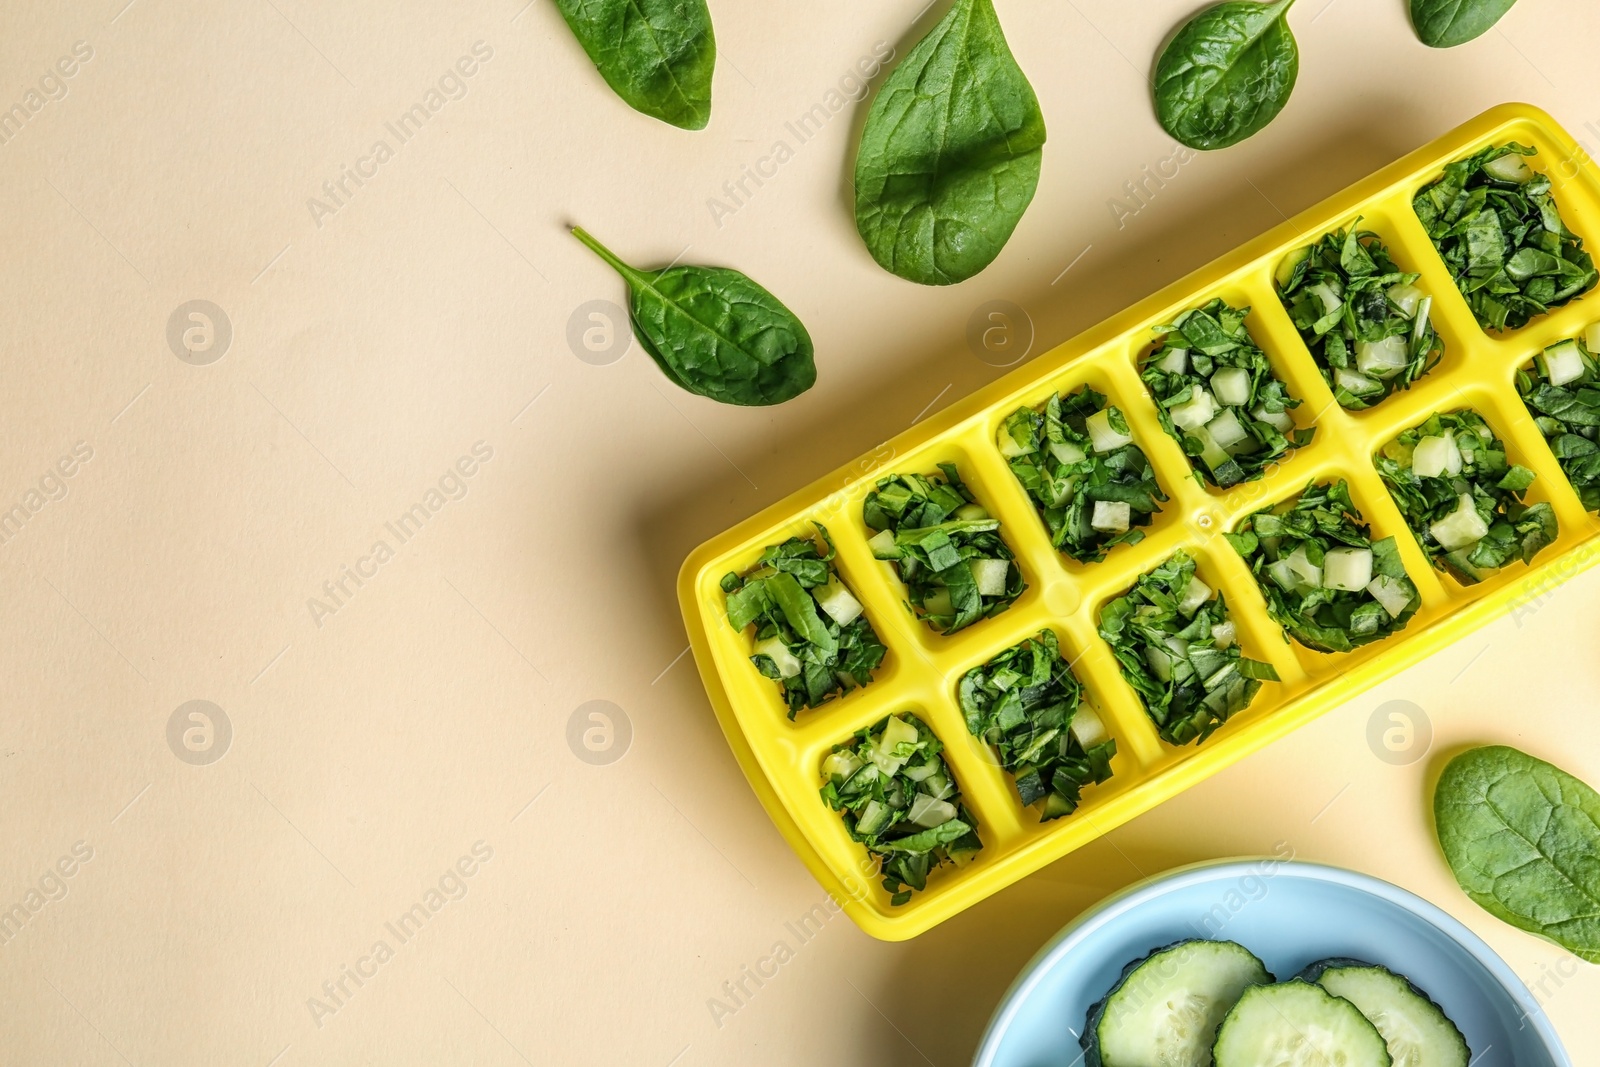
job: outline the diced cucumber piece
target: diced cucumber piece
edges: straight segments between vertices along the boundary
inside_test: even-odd
[[[1305,583],[1286,558],[1281,558],[1268,564],[1265,569],[1268,576],[1284,591],[1292,593],[1300,589]]]
[[[862,605],[840,581],[836,576],[831,575],[826,585],[813,589],[812,593],[818,604],[839,626],[847,626],[862,614]]]
[[[1414,319],[1411,335],[1413,342],[1419,341],[1430,324],[1429,316],[1433,297],[1425,295],[1420,302]]]
[[[916,728],[897,716],[889,716],[883,730],[876,742],[865,753],[885,776],[892,776],[900,770],[910,757],[897,754],[896,750],[899,745],[906,743],[914,745],[919,737]]]
[[[1190,399],[1174,406],[1169,411],[1170,418],[1176,427],[1187,431],[1196,430],[1208,423],[1216,415],[1216,406],[1210,393],[1202,387],[1194,386]]]
[[[1453,477],[1461,472],[1462,466],[1462,456],[1451,431],[1446,431],[1443,435],[1423,437],[1416,445],[1412,455],[1412,471],[1419,477]]]
[[[1225,451],[1250,439],[1247,431],[1231,408],[1225,408],[1204,427],[1215,443]]]
[[[1075,443],[1064,440],[1062,441],[1049,441],[1048,446],[1049,450],[1057,461],[1065,465],[1072,465],[1082,462],[1087,456],[1086,452]]]
[[[869,539],[867,543],[875,558],[879,560],[900,558],[901,552],[895,541],[894,531],[890,529],[884,529]]]
[[[1322,567],[1310,561],[1305,544],[1301,544],[1286,559],[1291,569],[1305,586],[1315,588],[1322,585]]]
[[[1483,170],[1491,176],[1502,181],[1524,184],[1532,180],[1534,173],[1520,153],[1513,152],[1491,160],[1483,165]]]
[[[1367,549],[1345,547],[1326,551],[1323,567],[1323,588],[1346,591],[1364,590],[1372,580],[1373,552]]]
[[[1407,318],[1415,318],[1416,311],[1424,297],[1423,291],[1415,285],[1410,283],[1404,283],[1390,287],[1386,292],[1386,296],[1399,310],[1402,315]]]
[[[1470,547],[1446,553],[1445,560],[1455,571],[1464,584],[1474,584],[1484,580],[1495,572],[1495,568],[1479,567],[1470,560],[1471,551]]]
[[[1372,396],[1383,392],[1382,384],[1370,377],[1344,367],[1334,367],[1333,372],[1335,385],[1358,397]]]
[[[1158,369],[1166,373],[1181,375],[1187,373],[1188,361],[1188,349],[1175,347],[1167,349],[1161,358],[1155,364]]]
[[[1538,357],[1542,371],[1552,386],[1561,386],[1580,378],[1584,372],[1584,363],[1581,351],[1575,340],[1564,340],[1548,347]]]
[[[1090,524],[1093,529],[1104,533],[1119,534],[1126,532],[1130,528],[1131,514],[1131,507],[1128,503],[1120,501],[1096,501],[1092,512]]]
[[[1410,360],[1405,336],[1390,335],[1377,342],[1359,341],[1356,345],[1356,364],[1359,371],[1374,378],[1385,379],[1392,377],[1404,370]]]
[[[1177,605],[1179,612],[1185,616],[1192,616],[1199,608],[1211,598],[1213,590],[1196,575],[1191,576],[1180,597]]]
[[[1211,390],[1217,402],[1224,405],[1241,406],[1249,403],[1250,385],[1250,375],[1248,370],[1242,367],[1231,366],[1221,368],[1210,377]]]
[[[1008,459],[1030,454],[1035,450],[1018,441],[1009,431],[1006,424],[1002,424],[997,432],[996,439],[997,447],[1001,454]]]
[[[1117,985],[1091,1009],[1082,1040],[1086,1062],[1109,1067],[1200,1067],[1210,1063],[1210,1050],[1220,1024],[1246,991],[1273,980],[1260,959],[1235,942],[1191,940],[1166,947],[1128,966]]]
[[[1429,532],[1436,542],[1448,551],[1461,549],[1476,543],[1488,533],[1488,525],[1478,512],[1471,493],[1462,493],[1459,498],[1456,510],[1430,525]]]
[[[1233,461],[1232,457],[1214,438],[1207,427],[1201,426],[1190,432],[1191,436],[1197,438],[1201,444],[1201,450],[1200,457],[1214,473]]]
[[[1001,596],[1005,594],[1010,562],[1006,560],[994,559],[973,559],[968,562],[979,594],[983,596]]]
[[[981,521],[989,518],[990,514],[981,504],[973,503],[968,503],[956,509],[952,516],[953,519],[960,521]]]
[[[1235,623],[1231,619],[1212,625],[1211,636],[1216,648],[1220,650],[1231,647],[1237,641],[1237,632]]]
[[[1086,429],[1091,438],[1093,448],[1100,453],[1110,452],[1132,443],[1131,434],[1120,432],[1112,426],[1110,421],[1111,415],[1116,409],[1108,407],[1088,417],[1086,421]]]
[[[871,835],[882,829],[887,823],[892,815],[892,810],[886,804],[874,799],[868,801],[857,818],[856,827],[856,834],[863,836]]]
[[[800,660],[792,654],[781,638],[774,636],[758,642],[754,645],[753,654],[766,656],[772,660],[781,678],[789,678],[798,675],[802,668]]]
[[[1317,299],[1321,305],[1323,314],[1325,316],[1341,309],[1344,303],[1341,296],[1325,281],[1308,287],[1306,291]]]
[[[1313,964],[1299,977],[1315,982],[1335,996],[1350,1001],[1380,1032],[1396,1067],[1468,1067],[1471,1052],[1460,1030],[1426,994],[1403,977],[1382,967],[1348,959],[1330,959]]]
[[[1212,1053],[1215,1067],[1329,1067],[1391,1067],[1391,1058],[1382,1035],[1355,1005],[1314,984],[1297,979],[1274,985],[1255,985],[1248,987],[1220,1024]]]
[[[1160,682],[1170,682],[1172,673],[1172,660],[1170,655],[1166,650],[1152,645],[1145,648],[1144,652],[1146,661],[1152,673]]]
[[[1079,705],[1070,722],[1070,732],[1081,747],[1087,750],[1107,739],[1108,733],[1097,711],[1085,701]]]
[[[1259,405],[1250,412],[1252,418],[1266,423],[1285,435],[1294,428],[1294,422],[1292,417],[1287,411],[1271,412],[1263,405]]]
[[[1408,578],[1398,578],[1385,575],[1377,575],[1367,584],[1367,591],[1385,610],[1393,618],[1398,618],[1406,609],[1415,595],[1415,588]]]
[[[829,780],[837,778],[842,781],[847,779],[864,765],[864,761],[848,750],[840,750],[829,754],[824,760],[821,768],[824,779]]]
[[[1303,246],[1292,251],[1283,258],[1275,270],[1274,278],[1277,285],[1280,289],[1286,289],[1293,279],[1294,273],[1298,266],[1310,256],[1314,246]]]
[[[935,798],[919,791],[914,797],[907,816],[908,820],[915,825],[925,828],[930,828],[942,825],[957,816],[957,808],[945,800]]]
[[[1584,337],[1585,346],[1591,354],[1600,352],[1600,322],[1590,324],[1585,330]]]
[[[953,605],[948,588],[944,587],[938,587],[924,598],[923,607],[927,614],[945,616],[953,614]]]

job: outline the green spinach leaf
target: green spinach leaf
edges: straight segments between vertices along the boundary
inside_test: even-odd
[[[1416,193],[1412,206],[1481,326],[1490,330],[1519,329],[1537,315],[1565,304],[1596,286],[1600,276],[1581,239],[1565,226],[1555,202],[1549,177],[1533,170],[1524,160],[1537,150],[1513,142],[1489,147],[1446,166],[1441,177]]]
[[[1106,404],[1106,397],[1089,386],[1072,394],[1052,396],[1040,410],[1023,406],[1011,415],[997,432],[998,447],[1045,522],[1054,545],[1072,559],[1084,563],[1100,561],[1114,545],[1139,543],[1165,496],[1144,453],[1135,444],[1121,411]]]
[[[1255,0],[1227,0],[1201,11],[1180,29],[1158,58],[1153,85],[1158,119],[1165,130],[1188,147],[1205,150],[1224,148],[1243,140],[1264,128],[1286,106],[1298,73],[1298,49],[1285,18],[1293,0],[1262,3]]]
[[[634,334],[669,379],[686,390],[731,405],[762,406],[783,403],[810,388],[816,380],[813,343],[802,322],[772,294],[738,270],[690,265],[673,266],[657,271],[641,271],[624,263],[584,230],[574,227],[573,234],[624,278],[630,289],[630,316]]]
[[[1023,805],[1039,804],[1042,823],[1070,814],[1079,806],[1083,785],[1107,781],[1112,775],[1111,760],[1116,754],[1116,741],[1109,737],[1099,715],[1086,702],[1085,691],[1061,655],[1055,632],[1047,628],[966,673],[958,684],[958,699],[970,734],[996,749],[1001,767],[1012,774]]]
[[[1393,536],[1373,542],[1350,497],[1346,481],[1329,484],[1311,483],[1290,506],[1264,509],[1244,518],[1236,531],[1224,534],[1255,575],[1270,615],[1301,644],[1320,652],[1345,652],[1402,630],[1421,604],[1420,595],[1405,571]]]
[[[1559,944],[1587,962],[1600,963],[1600,829],[1600,794],[1585,783],[1550,764],[1507,746],[1486,746],[1457,755],[1445,768],[1433,794],[1436,830],[1443,853],[1459,885],[1472,900],[1503,921]]]
[[[1099,633],[1113,650],[1125,679],[1138,695],[1163,740],[1176,745],[1202,742],[1222,724],[1249,705],[1265,680],[1279,680],[1272,665],[1243,657],[1236,629],[1222,597],[1199,578],[1193,557],[1179,551],[1153,570],[1143,574],[1127,592],[1107,603],[1099,615]]]
[[[1439,361],[1445,346],[1432,326],[1429,315],[1432,299],[1414,284],[1421,275],[1399,270],[1376,232],[1341,229],[1325,235],[1318,243],[1296,250],[1280,264],[1275,280],[1280,299],[1342,407],[1361,410],[1408,386]]]
[[[1399,435],[1374,458],[1376,466],[1418,542],[1438,569],[1445,569],[1465,584],[1477,583],[1515,558],[1530,563],[1534,555],[1557,538],[1558,522],[1550,503],[1523,504],[1522,496],[1536,478],[1530,469],[1508,463],[1504,446],[1477,412],[1439,413]]]
[[[987,267],[1003,248],[1035,194],[1046,135],[1044,120],[1032,87],[1012,56],[990,0],[956,0],[949,12],[891,73],[869,109],[855,165],[856,225],[872,256],[889,272],[924,285],[958,283]]]
[[[924,889],[931,870],[948,863],[962,868],[982,849],[977,820],[964,805],[954,777],[941,755],[943,745],[915,714],[890,715],[873,726],[859,731],[851,740],[835,746],[822,763],[822,797],[833,810],[841,811],[848,834],[878,858],[884,886],[896,907],[907,902],[913,892]]]
[[[1426,45],[1437,48],[1453,47],[1474,39],[1486,32],[1512,7],[1516,0],[1411,0],[1410,7],[1411,20],[1419,38]]]
[[[625,102],[638,111],[686,130],[704,129],[710,118],[712,76],[716,50],[710,15],[704,0],[556,0],[557,7],[602,77]]]
[[[791,721],[801,709],[813,708],[837,696],[870,683],[887,652],[856,599],[832,566],[835,550],[825,527],[815,523],[822,543],[799,536],[766,548],[751,571],[741,575],[732,571],[722,578],[729,624],[738,632],[754,625],[754,648],[751,661],[761,673],[781,684]]]
[[[1566,340],[1547,347],[1530,367],[1519,370],[1516,376],[1517,389],[1586,510],[1600,512],[1600,373],[1593,353],[1595,345],[1600,344],[1600,324],[1590,327],[1585,339]]]
[[[1262,476],[1265,468],[1291,450],[1309,443],[1315,430],[1296,427],[1290,411],[1301,403],[1274,374],[1269,360],[1244,327],[1250,308],[1234,308],[1218,297],[1199,308],[1188,310],[1173,323],[1153,328],[1159,339],[1142,364],[1140,376],[1156,400],[1159,422],[1190,457],[1200,457],[1197,474],[1221,489]]]
[[[1000,521],[991,517],[963,483],[954,464],[939,464],[941,475],[896,475],[881,479],[863,503],[863,521],[874,533],[868,544],[877,559],[892,561],[907,589],[912,610],[937,632],[948,634],[1008,609],[1026,588],[1022,574],[1000,533]]]

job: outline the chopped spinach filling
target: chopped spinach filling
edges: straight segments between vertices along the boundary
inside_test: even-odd
[[[948,634],[1006,610],[1026,588],[1022,574],[999,531],[1000,521],[990,516],[963,483],[954,464],[945,463],[937,475],[898,474],[880,480],[863,504],[863,520],[875,533],[868,543],[876,558],[892,562],[906,587],[912,611],[938,633]]]
[[[1370,231],[1340,229],[1289,255],[1279,267],[1275,279],[1281,300],[1339,403],[1348,410],[1365,409],[1412,383],[1439,361],[1445,347],[1428,318],[1432,299],[1416,286],[1420,274],[1399,270],[1378,235]]]
[[[1480,325],[1489,330],[1517,329],[1538,315],[1565,304],[1595,286],[1600,277],[1581,239],[1565,225],[1553,196],[1551,178],[1530,168],[1524,158],[1537,154],[1534,149],[1514,142],[1488,148],[1446,166],[1440,178],[1420,190],[1413,199],[1414,209]]]
[[[1416,538],[1434,565],[1467,584],[1477,583],[1515,558],[1526,563],[1558,536],[1557,519],[1549,503],[1523,504],[1522,497],[1536,477],[1531,469],[1509,463],[1504,446],[1480,415],[1469,410],[1435,414],[1419,425],[1402,433],[1375,457],[1375,464]]]
[[[791,721],[802,708],[813,708],[856,687],[868,685],[887,652],[855,597],[839,578],[832,564],[836,552],[825,527],[816,523],[825,553],[814,539],[797,537],[764,549],[754,568],[742,576],[732,571],[720,580],[727,597],[727,619],[736,632],[754,624],[755,646],[751,661],[762,674],[781,683]]]
[[[888,717],[833,748],[822,764],[822,798],[841,815],[851,837],[879,859],[882,884],[896,906],[907,903],[913,891],[924,890],[929,872],[947,862],[961,868],[981,850],[977,821],[964,805],[956,781],[940,753],[944,746],[918,717],[905,713]]]
[[[1120,409],[1106,404],[1106,397],[1089,386],[1069,395],[1054,395],[1039,409],[1023,406],[1008,417],[997,435],[998,447],[1045,522],[1053,545],[1078,563],[1098,562],[1117,544],[1137,544],[1145,535],[1139,527],[1149,525],[1165,497],[1148,460],[1134,441]]]
[[[1088,704],[1083,687],[1061,655],[1055,632],[1047,628],[964,674],[958,686],[958,699],[970,734],[995,748],[1001,766],[1012,774],[1023,805],[1040,805],[1041,822],[1071,814],[1078,807],[1083,786],[1109,780],[1116,746],[1096,711]]]
[[[1266,508],[1247,517],[1226,537],[1253,571],[1271,616],[1302,645],[1320,652],[1343,652],[1383,638],[1403,628],[1421,604],[1420,595],[1403,568],[1394,536],[1373,542],[1350,497],[1346,481],[1329,484],[1310,484],[1288,508]]]
[[[1278,680],[1272,665],[1243,657],[1236,627],[1221,596],[1198,577],[1194,558],[1180,551],[1141,577],[1127,592],[1107,603],[1100,613],[1099,632],[1113,650],[1125,679],[1139,696],[1163,740],[1175,745],[1202,742],[1227,720],[1248,706],[1265,680]]]

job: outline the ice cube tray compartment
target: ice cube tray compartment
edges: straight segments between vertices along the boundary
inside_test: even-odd
[[[1531,164],[1557,178],[1556,198],[1567,224],[1581,236],[1600,239],[1600,178],[1593,163],[1547,115],[1523,104],[1492,110],[1086,333],[1050,351],[697,549],[684,564],[678,589],[695,658],[728,741],[770,816],[812,872],[862,928],[881,939],[910,938],[1173,796],[1495,617],[1512,604],[1595,562],[1600,523],[1583,509],[1514,389],[1514,374],[1548,344],[1575,335],[1600,316],[1600,297],[1592,292],[1509,333],[1490,335],[1480,329],[1412,210],[1411,197],[1450,161],[1512,138],[1539,149]],[[1254,510],[1292,500],[1310,482],[1344,478],[1374,539],[1394,535],[1423,605],[1403,631],[1350,653],[1325,655],[1283,639],[1248,568],[1221,535]],[[1156,326],[1215,297],[1253,308],[1246,327],[1297,399],[1296,425],[1316,428],[1312,443],[1286,456],[1260,479],[1223,490],[1199,483],[1179,445],[1164,432],[1138,371]],[[1516,461],[1537,473],[1529,498],[1551,501],[1561,535],[1528,566],[1512,564],[1479,585],[1463,585],[1431,567],[1371,462],[1372,453],[1435,411],[1463,408],[1481,413]],[[1340,408],[1277,296],[1272,275],[1283,255],[1359,218],[1433,299],[1431,318],[1446,345],[1444,360],[1411,386],[1361,412]],[[1225,596],[1246,656],[1272,663],[1280,676],[1201,746],[1163,743],[1096,627],[1101,608],[1178,549],[1195,555],[1201,579]],[[984,850],[965,868],[941,867],[904,906],[891,906],[868,857],[820,797],[820,763],[833,746],[887,715],[907,711],[917,714],[938,736],[965,802],[979,821]],[[1121,410],[1168,498],[1139,544],[1118,546],[1100,563],[1080,565],[1054,548],[1041,518],[994,442],[1013,410],[1091,385]],[[789,719],[777,686],[749,663],[750,637],[727,626],[720,577],[749,567],[764,547],[813,530],[813,520],[827,525],[839,552],[835,564],[889,651],[872,684]],[[1085,787],[1078,811],[1042,824],[988,748],[969,735],[954,694],[961,675],[1048,627],[1119,745],[1110,781]],[[951,635],[939,635],[913,615],[891,564],[873,558],[860,506],[878,479],[897,473],[929,473],[952,461],[976,498],[996,518],[1029,586],[1011,609]]]

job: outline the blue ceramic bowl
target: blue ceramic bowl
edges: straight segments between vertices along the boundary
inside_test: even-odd
[[[1071,1067],[1082,1062],[1078,1040],[1088,1008],[1116,982],[1124,966],[1154,949],[1183,938],[1204,937],[1237,941],[1253,951],[1279,979],[1287,979],[1314,961],[1335,955],[1378,963],[1408,977],[1436,1001],[1464,1033],[1473,1055],[1473,1067],[1571,1067],[1571,1062],[1529,990],[1487,944],[1439,908],[1387,882],[1342,869],[1279,859],[1223,861],[1181,868],[1130,887],[1076,919],[1037,954],[1007,992],[988,1027],[974,1062],[979,1067]]]

